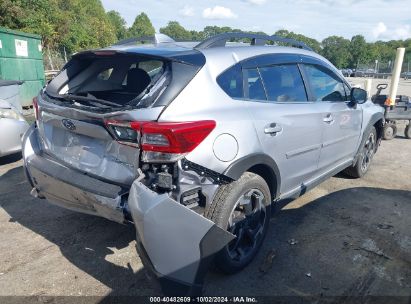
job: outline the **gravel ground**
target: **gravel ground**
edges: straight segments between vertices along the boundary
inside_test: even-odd
[[[291,202],[272,217],[268,235],[261,251],[253,263],[242,272],[231,276],[226,276],[213,271],[208,274],[205,286],[205,295],[288,296],[340,296],[344,299],[367,295],[402,296],[401,301],[408,304],[411,298],[411,141],[404,138],[401,129],[398,137],[391,141],[383,141],[368,174],[362,180],[352,179],[340,174],[330,179],[298,199]],[[33,198],[29,195],[30,188],[24,176],[19,155],[0,159],[0,296],[14,295],[27,296],[62,296],[79,295],[98,296],[98,298],[87,298],[87,302],[102,302],[102,297],[124,295],[153,295],[155,292],[136,253],[133,227],[116,224],[100,218],[76,213],[50,205],[46,201]]]

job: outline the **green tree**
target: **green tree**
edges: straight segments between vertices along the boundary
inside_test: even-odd
[[[310,38],[301,34],[297,34],[284,29],[276,32],[274,35],[280,36],[286,38],[293,39],[304,42],[305,44],[311,48],[316,52],[320,52],[321,51],[321,47],[320,43],[316,40],[312,38]]]
[[[202,40],[216,35],[230,32],[235,33],[243,33],[258,34],[262,34],[267,35],[263,32],[243,31],[244,30],[229,27],[227,26],[222,27],[216,26],[206,26],[202,32],[199,32],[201,35]],[[243,39],[232,39],[229,41],[233,42],[237,41],[237,42],[241,41],[245,43],[250,43],[251,40],[247,38]]]
[[[112,10],[108,12],[107,11],[107,16],[111,24],[114,29],[117,39],[117,40],[121,40],[126,38],[127,36],[127,32],[126,23],[125,21],[117,11]]]
[[[230,27],[224,26],[226,27],[212,26],[206,26],[203,31],[204,35],[204,38],[208,38],[219,34],[230,32],[242,32],[242,31],[237,29],[233,29]]]
[[[0,25],[3,26],[13,29],[19,29],[23,27],[22,21],[24,20],[24,16],[25,16],[23,7],[21,5],[21,1],[17,0],[3,0],[1,1],[0,2]]]
[[[191,32],[187,30],[176,21],[172,21],[168,22],[167,26],[160,28],[160,33],[167,35],[176,40],[191,40],[193,36]]]
[[[100,0],[0,0],[0,26],[22,31],[41,35],[44,48],[60,50],[64,47],[68,54],[85,49],[103,47],[109,45],[117,40],[132,36],[137,37],[154,35],[155,30],[148,17],[144,12],[138,15],[130,29],[126,31],[126,26],[123,18],[115,11],[105,12]],[[303,41],[315,51],[322,54],[339,67],[356,67],[358,63],[368,64],[373,63],[377,60],[382,63],[394,62],[397,47],[406,47],[405,62],[411,61],[411,39],[403,40],[381,41],[367,43],[362,35],[355,35],[348,44],[346,39],[334,36],[328,37],[322,41],[322,45],[315,39],[286,30],[279,30],[275,34],[284,37]],[[160,29],[161,32],[169,35],[176,39],[200,41],[215,35],[228,32],[245,32],[241,30],[225,26],[206,26],[203,31],[187,30],[175,21],[170,21],[166,26]],[[247,33],[264,34],[263,32],[251,32]],[[249,39],[241,39],[241,40],[249,43]]]
[[[321,50],[322,55],[332,62],[336,67],[341,68],[345,68],[349,67],[351,61],[350,46],[350,40],[337,36],[330,36],[322,41],[322,52]]]
[[[190,33],[193,41],[201,41],[205,39],[205,35],[203,31],[199,31],[191,30]]]
[[[356,67],[358,63],[359,64],[363,63],[367,63],[370,59],[367,53],[367,44],[364,37],[361,35],[357,35],[352,37],[350,44],[350,49],[352,61],[351,62],[351,66]]]
[[[115,33],[102,5],[100,0],[90,0],[88,1],[76,0],[0,0],[0,26],[4,26],[13,29],[20,30],[25,32],[38,34],[42,36],[43,46],[56,49],[65,47],[67,52],[70,53],[85,49],[107,46],[115,41]]]
[[[35,1],[25,0],[2,0],[0,3],[0,26],[4,26],[22,31],[41,35],[43,39],[43,46],[48,47],[52,46],[58,38],[57,25],[60,19],[59,18],[58,4],[56,0],[39,0]]]
[[[152,36],[155,34],[155,30],[148,16],[143,12],[137,16],[134,21],[133,25],[129,28],[129,32],[128,35],[132,37],[139,37]]]
[[[85,49],[96,48],[109,45],[116,41],[115,31],[106,14],[100,0],[90,0],[86,1],[78,0],[58,0],[59,4],[59,8],[63,17],[59,25],[59,36],[62,44],[68,51],[70,53]]]

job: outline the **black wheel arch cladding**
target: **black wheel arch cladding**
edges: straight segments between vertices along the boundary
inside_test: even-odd
[[[380,141],[381,140],[383,135],[383,131],[384,115],[381,113],[375,113],[371,118],[367,126],[364,130],[364,131],[361,135],[361,142],[357,150],[353,164],[354,165],[357,163],[359,155],[361,148],[364,144],[367,139],[367,137],[371,131],[373,127],[376,129],[377,137],[377,142]],[[378,143],[377,143],[376,148],[377,150],[378,148]]]
[[[281,177],[279,169],[277,165],[273,159],[266,154],[262,153],[254,153],[239,159],[234,162],[225,170],[223,174],[235,180],[237,180],[241,177],[243,173],[247,171],[252,172],[259,175],[265,179],[270,189],[273,198],[278,198],[280,194]]]

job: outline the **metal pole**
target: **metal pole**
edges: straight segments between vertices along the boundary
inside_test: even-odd
[[[64,49],[64,53],[65,63],[67,63],[67,56],[65,47],[63,47]]]
[[[395,60],[394,67],[391,80],[390,91],[389,97],[387,99],[385,103],[385,105],[390,106],[395,106],[395,102],[398,88],[402,66],[405,50],[405,48],[397,48],[396,58]]]
[[[50,50],[48,47],[48,57],[50,65],[52,70],[54,70],[54,66],[51,58]]]
[[[371,96],[372,80],[373,79],[366,79],[364,85],[364,87],[367,92],[367,96]]]

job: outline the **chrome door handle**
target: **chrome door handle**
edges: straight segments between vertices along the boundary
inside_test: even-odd
[[[282,127],[279,125],[275,123],[271,123],[271,124],[265,127],[264,132],[266,134],[276,135],[278,133],[282,131]]]
[[[330,114],[327,115],[327,116],[323,118],[323,121],[326,123],[330,124],[335,121],[334,120],[334,119],[332,115]]]

